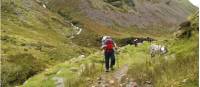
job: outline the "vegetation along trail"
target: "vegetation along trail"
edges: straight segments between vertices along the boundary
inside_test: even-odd
[[[199,49],[199,8],[190,3],[189,0],[1,0],[1,32],[0,36],[1,48],[1,68],[1,86],[4,87],[198,87],[199,75],[198,63]],[[116,63],[113,70],[108,72],[104,72],[104,54],[100,48],[103,35],[104,36],[110,36],[114,41],[120,47],[115,54],[116,59]]]

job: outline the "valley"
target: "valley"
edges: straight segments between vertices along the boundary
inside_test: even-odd
[[[198,41],[199,23],[198,8],[194,6],[187,0],[105,0],[1,0],[1,82],[1,86],[6,87],[79,87],[126,87],[134,83],[141,87],[175,87],[179,86],[184,87],[198,87],[198,46],[199,48]],[[101,48],[101,40],[104,35],[108,35],[112,37],[120,47],[115,55],[117,59],[116,62],[115,70],[108,73],[104,73],[104,57]],[[149,47],[153,44],[165,45],[170,51],[164,55],[156,56],[152,60],[149,53]],[[136,47],[132,45],[132,41],[137,38],[143,42]],[[148,42],[148,38],[152,39],[152,42]]]

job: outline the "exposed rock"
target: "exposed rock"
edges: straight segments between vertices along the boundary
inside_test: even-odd
[[[46,6],[47,5],[43,4],[43,8],[46,8]]]
[[[77,58],[85,58],[85,55],[81,55]]]
[[[125,86],[127,87],[138,87],[138,84],[135,82],[130,82],[130,83]]]
[[[51,78],[56,81],[55,82],[56,87],[65,87],[64,83],[64,79],[60,77],[55,77]]]
[[[184,80],[183,78],[182,83],[186,83],[188,79],[188,78],[185,79]]]
[[[109,82],[110,84],[114,84],[116,82],[114,80],[110,80]]]
[[[187,4],[187,6],[185,5],[181,5],[183,4],[182,1],[178,0],[168,0],[168,2],[166,2],[166,0],[148,1],[146,0],[143,1],[139,0],[114,0],[107,3],[103,2],[103,0],[102,1],[96,0],[89,0],[92,2],[88,2],[87,0],[81,0],[81,4],[82,2],[80,9],[89,17],[95,21],[105,25],[111,26],[110,25],[115,23],[121,26],[125,27],[136,26],[140,28],[149,28],[149,26],[153,26],[158,24],[162,26],[163,27],[172,27],[176,26],[176,24],[180,23],[186,20],[187,16],[191,14],[188,13],[194,12],[193,11],[198,8],[194,8],[192,4],[189,4],[189,1],[184,0],[184,4]],[[137,12],[139,14],[129,14],[125,12],[127,12],[131,11],[129,10],[133,10]],[[95,2],[102,3],[97,6]],[[96,7],[95,9],[91,7]],[[110,0],[105,0],[108,1]]]

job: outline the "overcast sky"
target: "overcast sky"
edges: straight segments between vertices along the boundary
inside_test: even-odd
[[[188,0],[196,6],[199,7],[200,3],[200,0]]]

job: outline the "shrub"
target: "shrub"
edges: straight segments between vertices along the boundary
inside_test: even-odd
[[[31,54],[23,53],[22,54],[12,55],[7,58],[7,60],[2,63],[2,72],[1,70],[2,76],[1,80],[2,82],[2,86],[4,87],[22,84],[26,79],[32,76],[40,71],[44,68],[44,65],[32,55]]]

